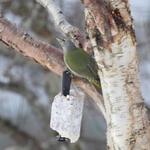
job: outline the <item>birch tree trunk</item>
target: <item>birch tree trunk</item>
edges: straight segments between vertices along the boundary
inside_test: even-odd
[[[99,74],[101,81],[103,92],[104,104],[102,98],[90,84],[78,78],[74,78],[73,83],[80,87],[95,100],[105,117],[107,124],[107,146],[109,150],[150,150],[150,128],[142,96],[141,95],[139,78],[138,63],[136,51],[136,43],[133,26],[133,20],[130,14],[130,6],[127,0],[81,0],[85,8],[85,19],[87,35],[78,29],[72,26],[66,21],[62,11],[58,7],[53,0],[36,0],[40,3],[53,15],[55,24],[63,34],[72,40],[77,46],[82,48],[90,53],[93,49],[95,59],[97,62],[99,69]],[[64,66],[62,54],[59,50],[45,43],[43,43],[23,32],[2,17],[0,17],[0,40],[8,46],[10,46],[19,51],[28,57],[40,63],[61,76]]]
[[[147,116],[146,111],[140,89],[139,75],[137,55],[136,50],[136,43],[133,26],[133,20],[130,14],[130,6],[127,0],[110,0],[106,2],[99,0],[81,0],[85,7],[86,27],[94,49],[94,55],[99,67],[99,75],[101,79],[103,94],[106,110],[107,134],[107,143],[108,149],[115,150],[150,150],[150,131],[149,122]]]

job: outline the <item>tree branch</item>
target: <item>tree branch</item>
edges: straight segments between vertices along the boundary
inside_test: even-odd
[[[5,45],[14,49],[20,52],[25,56],[37,62],[51,70],[57,74],[61,76],[63,71],[64,71],[65,65],[63,59],[63,55],[61,51],[57,48],[43,42],[32,37],[28,34],[24,32],[20,29],[16,27],[16,26],[12,24],[6,19],[1,16],[0,17],[0,39]],[[103,99],[101,95],[96,91],[93,85],[86,80],[82,79],[78,77],[73,77],[73,83],[77,86],[82,88],[97,104],[100,108],[105,118],[106,114],[106,113]]]
[[[49,13],[53,16],[55,25],[63,35],[72,39],[75,43],[77,47],[81,47],[82,48],[90,53],[91,53],[91,45],[90,41],[87,40],[84,32],[83,32],[77,28],[76,28],[67,22],[64,16],[62,11],[54,1],[55,0],[35,0],[39,3],[44,7],[46,8]]]
[[[59,49],[34,38],[14,25],[6,19],[2,17],[0,17],[0,40],[8,47],[10,47],[22,53],[25,57],[29,58],[38,63],[39,63],[48,68],[59,75],[61,75],[62,72],[65,67],[65,65],[63,62],[63,57],[62,53]]]

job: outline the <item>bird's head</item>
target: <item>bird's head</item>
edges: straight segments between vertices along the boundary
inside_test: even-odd
[[[63,49],[64,49],[65,46],[66,48],[66,40],[65,39],[57,38],[56,37],[57,40],[60,44]]]
[[[74,43],[70,40],[64,39],[56,38],[60,44],[63,49],[64,53],[71,50],[76,50],[77,48]]]

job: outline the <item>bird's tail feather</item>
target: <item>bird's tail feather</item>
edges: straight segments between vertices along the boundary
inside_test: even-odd
[[[95,80],[91,79],[90,81],[94,86],[99,93],[102,94],[102,90],[100,81]]]

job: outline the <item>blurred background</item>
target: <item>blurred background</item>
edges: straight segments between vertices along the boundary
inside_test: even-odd
[[[7,48],[0,42],[0,150],[55,150],[106,150],[106,140],[105,136],[106,130],[106,123],[100,111],[94,102],[87,96],[85,100],[81,131],[80,139],[76,143],[72,144],[65,142],[60,143],[56,141],[55,137],[58,133],[49,128],[49,124],[51,111],[51,106],[54,96],[58,94],[61,90],[61,78],[49,70],[38,64],[37,64],[21,55],[19,52]],[[53,36],[59,34],[53,23],[53,18],[46,11],[43,7],[34,0],[0,0],[0,13],[23,30],[35,37],[53,45],[59,48],[59,45]],[[150,98],[150,69],[149,65],[150,59],[150,8],[150,0],[135,0],[130,0],[131,8],[131,12],[134,19],[134,23],[137,40],[137,49],[139,62],[141,86],[142,94],[148,110],[150,106],[149,96]],[[62,9],[66,16],[68,22],[84,31],[84,15],[83,8],[79,0],[55,0]]]

